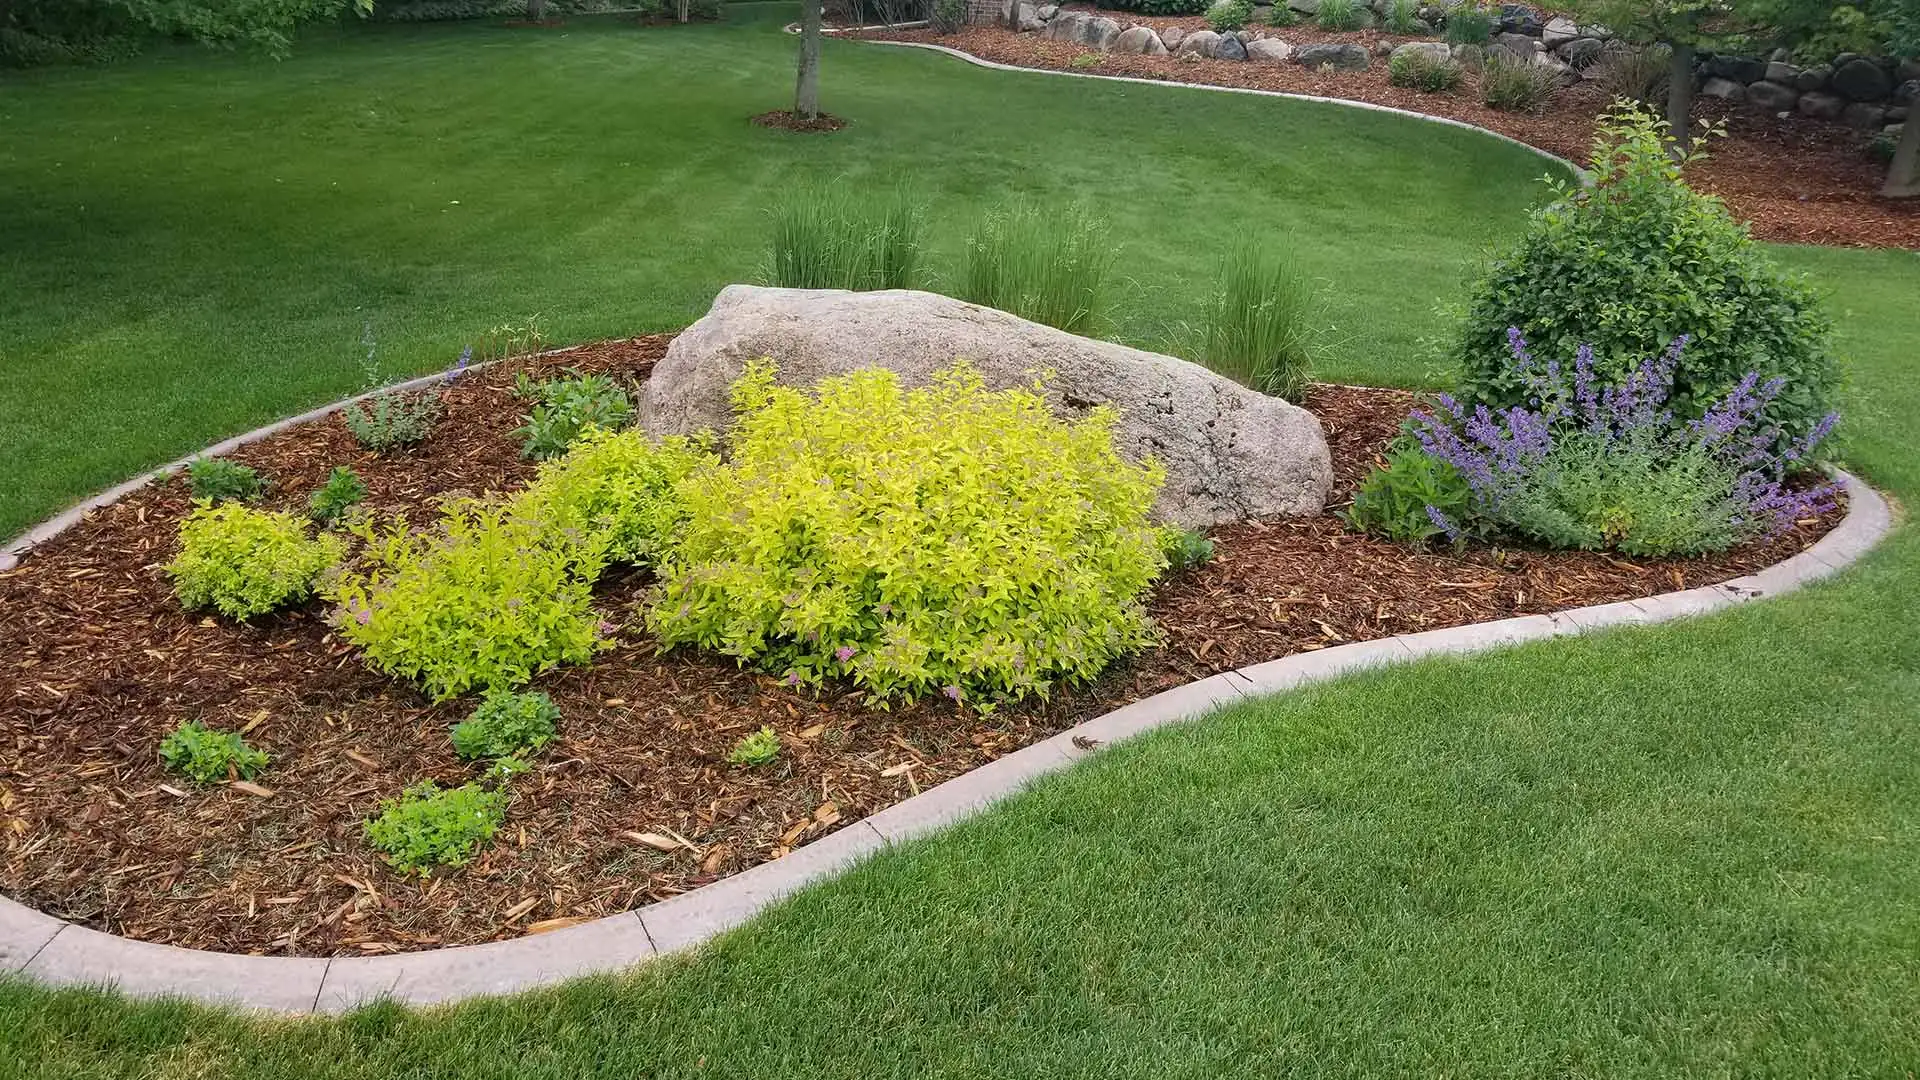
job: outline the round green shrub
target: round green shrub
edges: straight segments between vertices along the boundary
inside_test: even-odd
[[[181,553],[167,566],[178,599],[188,610],[210,607],[231,618],[246,619],[307,598],[313,593],[320,575],[338,562],[344,547],[335,537],[308,538],[305,522],[292,514],[261,511],[230,503],[197,508],[180,526]]]
[[[656,441],[637,430],[617,432],[590,428],[565,456],[543,464],[536,479],[517,499],[516,513],[524,519],[539,521],[549,532],[574,535],[579,543],[603,550],[607,559],[616,563],[652,565],[672,542],[686,519],[686,510],[677,493],[677,484],[695,469],[718,462],[706,438],[670,437]]]
[[[696,471],[680,485],[690,516],[680,542],[662,563],[647,620],[665,646],[698,645],[781,674],[794,686],[848,677],[878,700],[933,693],[986,702],[1045,691],[1057,681],[1088,681],[1115,658],[1149,643],[1154,632],[1140,597],[1165,566],[1164,532],[1147,519],[1164,474],[1157,465],[1132,466],[1113,450],[1113,412],[1101,408],[1073,423],[1054,419],[1037,386],[989,392],[978,372],[962,361],[919,390],[904,390],[893,372],[870,368],[824,381],[812,392],[776,386],[770,360],[751,365],[733,391],[738,420],[727,467]]]
[[[1605,383],[1620,383],[1646,356],[1658,354],[1683,334],[1690,338],[1674,382],[1671,403],[1681,417],[1697,416],[1751,372],[1785,377],[1787,388],[1774,407],[1787,439],[1805,435],[1831,410],[1839,373],[1829,349],[1830,322],[1806,283],[1777,269],[1717,198],[1690,190],[1680,176],[1688,157],[1674,154],[1663,123],[1655,114],[1626,105],[1602,121],[1593,153],[1595,184],[1586,190],[1555,183],[1555,201],[1531,214],[1525,236],[1473,285],[1464,326],[1450,349],[1464,374],[1463,398],[1501,408],[1526,403],[1526,382],[1507,354],[1507,330],[1517,327],[1539,356],[1573,356],[1582,344],[1592,344],[1597,372]]]

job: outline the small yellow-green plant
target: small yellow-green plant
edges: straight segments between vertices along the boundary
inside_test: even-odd
[[[664,645],[703,646],[783,674],[792,686],[848,677],[878,701],[935,692],[987,702],[1048,690],[1057,681],[1083,682],[1154,636],[1140,597],[1166,565],[1162,532],[1146,517],[1164,476],[1158,464],[1130,465],[1113,448],[1114,413],[1101,408],[1072,423],[1053,418],[1039,386],[989,392],[978,372],[961,361],[921,389],[905,390],[893,372],[871,368],[822,381],[814,391],[778,387],[770,360],[752,364],[733,390],[738,419],[727,467],[697,471],[680,486],[690,514],[682,539],[663,562],[648,620]]]
[[[293,514],[261,511],[237,505],[200,506],[181,524],[179,554],[167,567],[177,597],[188,610],[209,607],[230,618],[246,619],[312,596],[320,576],[339,561],[344,546],[334,537],[308,538],[304,521]]]
[[[379,814],[365,825],[366,838],[390,866],[401,872],[426,876],[439,866],[463,866],[494,836],[504,819],[508,796],[505,791],[491,790],[472,783],[444,791],[430,779],[408,787],[398,799],[382,800]]]
[[[586,662],[603,645],[590,588],[603,566],[604,554],[515,513],[510,505],[475,501],[449,503],[437,529],[425,534],[408,533],[404,520],[383,529],[366,522],[354,529],[367,543],[366,567],[341,577],[333,589],[342,637],[362,649],[368,662],[381,672],[415,681],[436,702],[473,689],[511,689],[558,664]]]
[[[157,752],[165,768],[204,784],[233,779],[251,779],[269,766],[269,755],[248,745],[241,736],[235,733],[206,729],[197,720],[184,724],[162,741]]]
[[[186,472],[189,487],[194,499],[210,503],[251,501],[259,497],[265,485],[257,471],[245,465],[223,458],[196,458],[188,464]]]
[[[368,490],[365,484],[349,466],[336,466],[330,473],[325,483],[309,496],[309,510],[311,518],[324,525],[336,524],[365,499]]]
[[[636,429],[617,433],[595,430],[587,432],[565,456],[542,465],[536,479],[517,497],[517,512],[522,518],[541,522],[548,531],[576,537],[576,543],[602,551],[613,564],[653,565],[682,528],[688,513],[677,492],[680,481],[697,469],[718,464],[709,437],[669,437],[656,441]]]
[[[750,734],[738,741],[728,754],[728,761],[734,764],[750,767],[763,766],[777,760],[781,747],[779,737],[771,727],[764,727],[758,731]]]
[[[449,736],[456,753],[464,760],[521,757],[535,753],[555,738],[560,711],[547,694],[495,691],[488,694],[470,718],[454,725]]]

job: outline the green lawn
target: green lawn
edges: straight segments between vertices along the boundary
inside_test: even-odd
[[[1836,583],[1706,620],[1400,669],[1258,703],[1114,750],[995,812],[815,889],[696,957],[527,997],[423,1014],[382,1007],[339,1021],[256,1023],[205,1010],[0,985],[0,1076],[308,1078],[849,1077],[1912,1076],[1920,1055],[1920,658],[1920,538],[1909,528]],[[11,528],[164,457],[352,387],[360,318],[371,317],[400,369],[437,365],[485,324],[539,310],[557,340],[675,326],[755,263],[766,200],[797,175],[907,176],[931,202],[943,251],[992,192],[1085,198],[1111,211],[1138,294],[1122,337],[1164,343],[1200,297],[1210,259],[1241,231],[1272,235],[1333,284],[1344,341],[1333,378],[1425,382],[1418,347],[1485,243],[1516,227],[1539,161],[1464,133],[1370,114],[1170,89],[1104,86],[976,71],[942,58],[836,43],[827,49],[827,106],[857,123],[832,140],[792,140],[741,123],[787,90],[791,44],[762,27],[638,32],[608,26],[532,35],[469,26],[379,30],[304,47],[286,64],[185,54],[107,71],[39,73],[2,84],[0,312],[8,329],[0,447],[18,463],[0,517]],[[1850,371],[1848,463],[1908,502],[1920,494],[1920,255],[1779,249],[1833,292]]]

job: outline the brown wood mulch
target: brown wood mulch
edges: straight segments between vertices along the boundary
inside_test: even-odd
[[[515,785],[507,826],[474,864],[421,882],[390,871],[364,843],[360,826],[382,799],[425,777],[455,786],[475,774],[452,754],[446,731],[472,703],[431,706],[412,689],[371,672],[331,632],[321,603],[242,624],[179,610],[163,571],[189,500],[179,479],[153,485],[94,515],[0,575],[0,892],[75,922],[144,940],[227,951],[314,956],[376,954],[505,938],[643,906],[771,858],[1076,722],[1209,674],[1299,651],[1402,633],[1643,596],[1725,580],[1782,559],[1814,541],[1839,516],[1719,557],[1694,560],[1632,560],[1597,554],[1488,549],[1425,553],[1348,533],[1332,515],[1217,528],[1215,562],[1164,582],[1151,601],[1166,641],[1083,689],[977,716],[941,699],[881,713],[842,693],[801,694],[719,658],[686,652],[658,656],[640,626],[647,579],[639,573],[605,583],[597,598],[620,643],[593,665],[539,678],[565,714],[561,737]],[[449,389],[449,414],[423,448],[382,458],[357,447],[336,416],[279,435],[234,454],[273,480],[266,505],[296,509],[337,463],[355,468],[378,511],[422,510],[436,496],[510,489],[532,474],[508,433],[520,422],[510,364],[470,374]],[[1344,501],[1414,400],[1405,392],[1318,385],[1307,403],[1325,423],[1337,466],[1336,502]],[[196,786],[158,767],[156,745],[182,721],[242,731],[275,759],[254,790]],[[594,344],[530,366],[607,372],[638,387],[670,339],[659,336]],[[757,771],[727,764],[730,745],[766,724],[777,729],[784,749],[777,765]]]
[[[1689,182],[1721,197],[1758,238],[1769,241],[1855,247],[1920,249],[1920,199],[1886,199],[1877,194],[1886,168],[1868,155],[1869,134],[1795,115],[1785,118],[1703,97],[1697,100],[1695,116],[1727,123],[1727,137],[1711,140],[1709,156],[1689,169]],[[998,63],[1179,82],[1272,90],[1373,103],[1472,123],[1582,164],[1588,164],[1594,122],[1610,99],[1591,81],[1564,90],[1540,114],[1514,113],[1487,108],[1479,99],[1474,75],[1453,93],[1427,94],[1390,85],[1382,58],[1361,72],[1323,72],[1292,64],[1095,53],[1078,44],[1045,40],[1036,33],[1013,34],[1001,27],[973,26],[945,36],[929,30],[873,31],[861,35],[879,39],[935,43]],[[1266,31],[1294,45],[1334,42],[1374,45],[1427,39],[1396,36],[1383,31],[1327,32],[1306,24]],[[1164,28],[1204,29],[1202,17],[1158,18],[1100,10],[1118,21]],[[1074,67],[1075,58],[1092,58],[1091,67]]]
[[[828,133],[837,131],[845,127],[846,123],[843,119],[823,112],[810,120],[793,110],[782,109],[765,112],[752,117],[751,122],[760,127],[804,133]]]

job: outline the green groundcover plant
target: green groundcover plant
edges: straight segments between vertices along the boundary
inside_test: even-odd
[[[935,692],[983,703],[1045,691],[1057,681],[1087,681],[1113,658],[1148,644],[1154,634],[1140,596],[1166,565],[1163,531],[1146,517],[1164,476],[1157,465],[1129,465],[1112,448],[1113,412],[1102,408],[1073,423],[1052,417],[1039,385],[990,393],[976,369],[961,361],[921,389],[906,390],[889,370],[867,369],[824,381],[812,392],[776,386],[770,360],[751,365],[733,390],[737,420],[728,467],[696,471],[680,486],[690,514],[684,538],[662,563],[648,621],[665,646],[703,646],[777,673],[793,686],[850,678],[878,701]]]
[[[536,401],[523,425],[513,433],[521,438],[523,456],[541,460],[551,459],[564,453],[590,430],[618,431],[627,426],[632,417],[632,407],[627,392],[610,377],[576,372],[565,377],[538,382],[522,379],[521,395]]]
[[[436,867],[465,865],[494,836],[505,817],[509,794],[471,783],[444,790],[430,779],[408,787],[398,799],[382,800],[380,813],[364,825],[368,841],[397,872],[428,876]]]
[[[335,537],[308,538],[304,520],[292,514],[261,511],[234,504],[198,507],[180,526],[180,553],[166,568],[181,604],[190,610],[210,607],[229,618],[246,619],[303,600],[313,594],[322,574],[338,563],[345,546]]]
[[[162,741],[158,750],[160,760],[166,768],[203,784],[209,784],[231,779],[252,779],[269,765],[269,755],[250,746],[237,733],[209,730],[196,720],[184,724]]]
[[[264,481],[257,471],[246,465],[223,458],[201,458],[191,460],[186,469],[188,485],[194,499],[209,502],[248,502],[257,499],[265,489]]]
[[[497,691],[488,694],[470,718],[452,726],[450,738],[456,753],[464,760],[491,759],[530,755],[540,750],[556,737],[560,710],[547,694]]]

